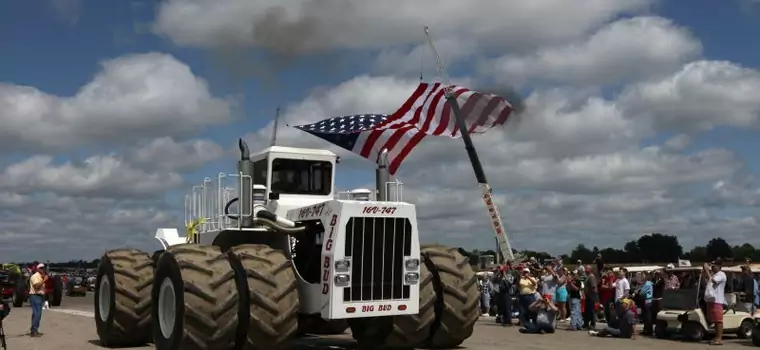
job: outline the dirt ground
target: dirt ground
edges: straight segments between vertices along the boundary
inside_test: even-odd
[[[40,331],[44,333],[43,338],[31,338],[27,336],[31,314],[28,306],[14,309],[4,325],[9,349],[18,350],[80,350],[103,349],[98,343],[93,316],[92,295],[81,298],[66,298],[62,306],[44,313]],[[520,334],[516,327],[503,327],[495,325],[492,318],[483,318],[479,323],[473,335],[460,349],[489,350],[501,350],[508,348],[524,350],[537,349],[565,349],[569,347],[587,350],[608,350],[613,347],[617,350],[646,350],[657,349],[680,350],[702,349],[710,347],[705,343],[686,343],[677,341],[652,339],[641,337],[636,340],[603,339],[589,336],[584,332],[573,332],[561,329],[552,335],[530,335]],[[349,334],[327,338],[307,338],[298,340],[292,349],[355,349]],[[739,349],[754,348],[749,340],[727,339],[724,348]],[[151,345],[132,349],[154,349]]]

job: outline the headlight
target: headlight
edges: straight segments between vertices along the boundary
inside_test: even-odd
[[[342,259],[344,260],[339,260],[335,262],[335,267],[336,271],[341,272],[346,272],[350,271],[351,265],[351,261],[347,259]]]
[[[405,283],[410,284],[415,284],[419,282],[419,274],[415,272],[416,273],[407,273],[405,276]]]
[[[409,259],[405,261],[405,265],[406,269],[411,270],[415,270],[419,268],[420,264],[420,260],[418,259]]]
[[[350,283],[350,276],[346,274],[340,274],[335,276],[335,282],[336,286],[341,287],[345,287],[349,285]]]

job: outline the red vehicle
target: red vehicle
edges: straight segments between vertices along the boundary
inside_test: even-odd
[[[15,290],[16,284],[16,279],[19,278],[20,274],[16,274],[12,271],[2,269],[0,272],[0,296],[3,300],[12,299]]]
[[[60,306],[63,295],[63,282],[61,276],[50,272],[50,277],[45,284],[45,294],[47,300],[51,306]],[[18,307],[22,306],[24,302],[28,300],[28,292],[29,284],[27,276],[22,275],[16,279],[12,297],[14,306]],[[36,264],[33,268],[29,268],[29,276],[36,272]]]

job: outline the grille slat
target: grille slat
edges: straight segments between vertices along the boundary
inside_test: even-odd
[[[408,299],[410,294],[410,287],[404,285],[404,256],[411,256],[411,224],[407,218],[353,217],[346,223],[346,244],[344,253],[347,258],[351,258],[351,285],[344,289],[343,301],[348,302]]]

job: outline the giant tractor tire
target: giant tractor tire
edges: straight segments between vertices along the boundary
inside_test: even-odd
[[[359,319],[351,321],[352,335],[359,345],[364,348],[405,349],[423,345],[429,338],[436,317],[435,313],[436,295],[432,274],[424,262],[424,256],[421,260],[420,271],[419,314],[405,315],[367,320]]]
[[[289,342],[296,333],[298,328],[298,314],[299,306],[298,283],[291,262],[282,251],[273,249],[265,245],[246,244],[234,247],[229,250],[230,262],[238,275],[245,277],[241,282],[241,305],[250,305],[245,311],[247,334],[245,341],[245,350],[289,348]]]
[[[153,265],[149,255],[140,251],[132,249],[119,249],[106,252],[102,257],[97,271],[94,301],[95,319],[98,336],[102,345],[108,347],[116,347],[137,346],[150,342],[151,332],[151,289],[153,281]]]
[[[480,294],[477,287],[477,277],[469,262],[468,258],[459,253],[457,249],[436,245],[432,246],[423,246],[421,249],[425,264],[432,272],[436,295],[435,318],[430,337],[426,343],[427,348],[449,349],[457,347],[472,335],[475,324],[480,316]]]
[[[236,276],[231,266],[227,255],[221,253],[218,247],[192,244],[181,244],[169,248],[161,256],[156,266],[151,295],[154,301],[151,315],[153,319],[153,341],[157,350],[218,350],[239,349],[241,345],[240,333],[238,332],[240,305]]]

